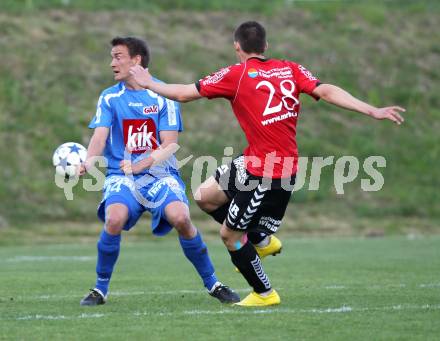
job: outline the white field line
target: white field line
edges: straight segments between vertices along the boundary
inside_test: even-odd
[[[96,260],[96,256],[41,256],[16,256],[14,257],[5,259],[4,262],[9,262],[7,263],[14,262],[12,263],[21,262],[31,262],[52,261],[78,261],[82,262],[87,261],[91,261]]]
[[[171,295],[194,294],[206,294],[206,290],[201,289],[199,290],[179,290],[159,291],[155,290],[151,291],[133,291],[129,292],[119,291],[110,291],[109,296],[128,296]],[[25,296],[17,296],[13,299],[20,300],[51,300],[75,298],[81,298],[85,293],[80,293],[76,294],[72,293],[71,294],[61,295],[47,295]],[[399,284],[365,286],[359,287],[354,285],[351,289],[357,289],[361,288],[378,290],[398,288],[405,288],[410,287],[403,283]],[[350,286],[342,285],[328,285],[323,287],[311,288],[307,288],[307,290],[313,289],[342,290],[350,289]],[[415,288],[424,289],[433,289],[440,288],[440,283],[427,283],[415,285]],[[239,293],[247,293],[252,290],[249,288],[242,288],[233,290]],[[283,290],[283,288],[275,288],[278,290]],[[293,287],[291,290],[295,290]],[[304,288],[300,289],[304,291]]]
[[[440,288],[440,283],[429,283],[425,284],[421,284],[420,283],[419,288]]]
[[[414,310],[440,310],[440,305],[432,305],[428,304],[422,305],[401,305],[378,307],[362,307],[356,308],[344,305],[338,308],[323,308],[301,309],[293,309],[273,308],[259,309],[253,310],[246,308],[240,308],[240,310],[233,309],[217,311],[203,310],[198,310],[184,311],[183,314],[194,315],[207,315],[230,314],[269,314],[273,313],[290,314],[320,314],[343,313],[351,313],[371,311],[391,311]],[[242,310],[244,309],[248,309],[250,310]]]
[[[29,315],[16,318],[15,320],[63,320],[72,319],[91,318],[101,318],[106,316],[106,315],[106,314],[100,313],[88,314],[84,313],[77,316],[54,315]],[[108,313],[107,316],[109,316],[109,314]]]
[[[428,304],[422,305],[408,305],[403,304],[399,305],[378,307],[357,307],[343,306],[335,308],[321,308],[299,309],[275,308],[262,308],[264,309],[244,308],[240,307],[221,310],[187,310],[180,312],[166,312],[136,311],[128,314],[135,317],[150,316],[165,316],[200,315],[245,315],[268,314],[339,314],[350,313],[375,312],[386,312],[414,310],[440,310],[440,305],[432,305]],[[43,320],[71,320],[89,318],[103,318],[117,316],[117,313],[83,313],[79,315],[43,315],[39,314],[33,315],[27,315],[0,319],[4,321]]]
[[[392,284],[378,285],[380,284],[367,286],[361,285],[357,286],[356,284],[352,285],[351,287],[347,285],[337,284],[332,285],[328,285],[321,287],[315,288],[318,289],[335,290],[356,289],[360,288],[369,289],[380,290],[394,288],[405,288],[409,285],[402,283],[398,284]],[[423,284],[417,285],[417,287],[422,288],[431,288],[440,287],[440,283],[432,283],[428,284]]]
[[[340,290],[348,288],[344,285],[328,285],[323,287],[325,288],[323,289],[333,289]]]
[[[139,291],[125,292],[121,291],[109,292],[109,297],[114,296],[130,296],[153,295],[170,295],[193,294],[201,294],[206,295],[208,291],[201,289],[199,290],[180,290],[158,291]],[[82,298],[85,294],[84,292],[77,294],[55,295],[47,295],[25,296],[17,296],[13,298],[16,300],[51,300],[71,298]],[[251,290],[248,288],[244,288],[242,289],[234,289],[235,292],[242,293],[249,293]]]

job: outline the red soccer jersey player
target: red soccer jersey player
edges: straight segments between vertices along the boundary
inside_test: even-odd
[[[400,125],[404,120],[398,112],[405,110],[396,106],[377,108],[355,98],[339,87],[329,84],[320,84],[318,80],[302,66],[290,61],[267,59],[263,55],[267,48],[265,29],[261,24],[252,21],[241,24],[234,33],[234,47],[240,63],[223,69],[193,84],[163,84],[154,82],[148,72],[140,67],[134,67],[131,71],[138,84],[170,99],[185,102],[205,97],[212,98],[220,97],[228,99],[249,143],[242,156],[237,157],[229,165],[223,165],[217,169],[215,176],[208,179],[200,186],[195,195],[198,206],[222,224],[220,232],[222,239],[230,254],[233,264],[237,267],[254,291],[236,305],[245,306],[266,306],[280,303],[280,297],[272,287],[262,267],[260,259],[268,255],[279,253],[281,249],[281,242],[273,235],[279,228],[291,195],[291,187],[283,188],[286,179],[290,186],[294,182],[297,165],[296,125],[300,109],[299,95],[303,92],[343,108],[359,112],[377,119],[388,119]]]
[[[296,173],[297,169],[298,150],[296,140],[296,126],[301,105],[299,98],[300,93],[306,93],[318,99],[312,92],[321,82],[302,66],[290,61],[252,57],[241,63],[224,68],[196,83],[201,96],[211,99],[221,97],[228,99],[243,131],[249,144],[244,151],[246,170],[256,176],[271,178],[287,178]]]

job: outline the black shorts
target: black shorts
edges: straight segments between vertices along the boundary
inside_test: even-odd
[[[271,234],[277,232],[284,215],[292,193],[292,189],[295,182],[295,175],[288,179],[269,179],[252,175],[246,171],[244,164],[244,156],[240,155],[229,164],[218,167],[215,173],[215,179],[230,200],[228,212],[225,218],[225,222],[228,227],[234,230],[241,231],[256,231]]]

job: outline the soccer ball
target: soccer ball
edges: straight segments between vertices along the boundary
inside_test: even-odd
[[[56,173],[66,178],[75,177],[77,173],[78,166],[86,160],[87,155],[87,151],[85,147],[78,143],[72,142],[68,142],[59,146],[55,151],[52,158],[56,171]]]

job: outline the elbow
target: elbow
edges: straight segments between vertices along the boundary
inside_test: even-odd
[[[181,103],[185,103],[189,101],[187,98],[183,96],[178,96],[180,97],[176,98],[177,101]]]
[[[333,85],[329,84],[324,84],[320,86],[319,87],[319,92],[318,94],[321,99],[328,102],[331,101],[337,89],[337,87]]]
[[[190,98],[184,94],[180,94],[176,96],[174,100],[179,101],[177,102],[185,103],[190,101]]]

